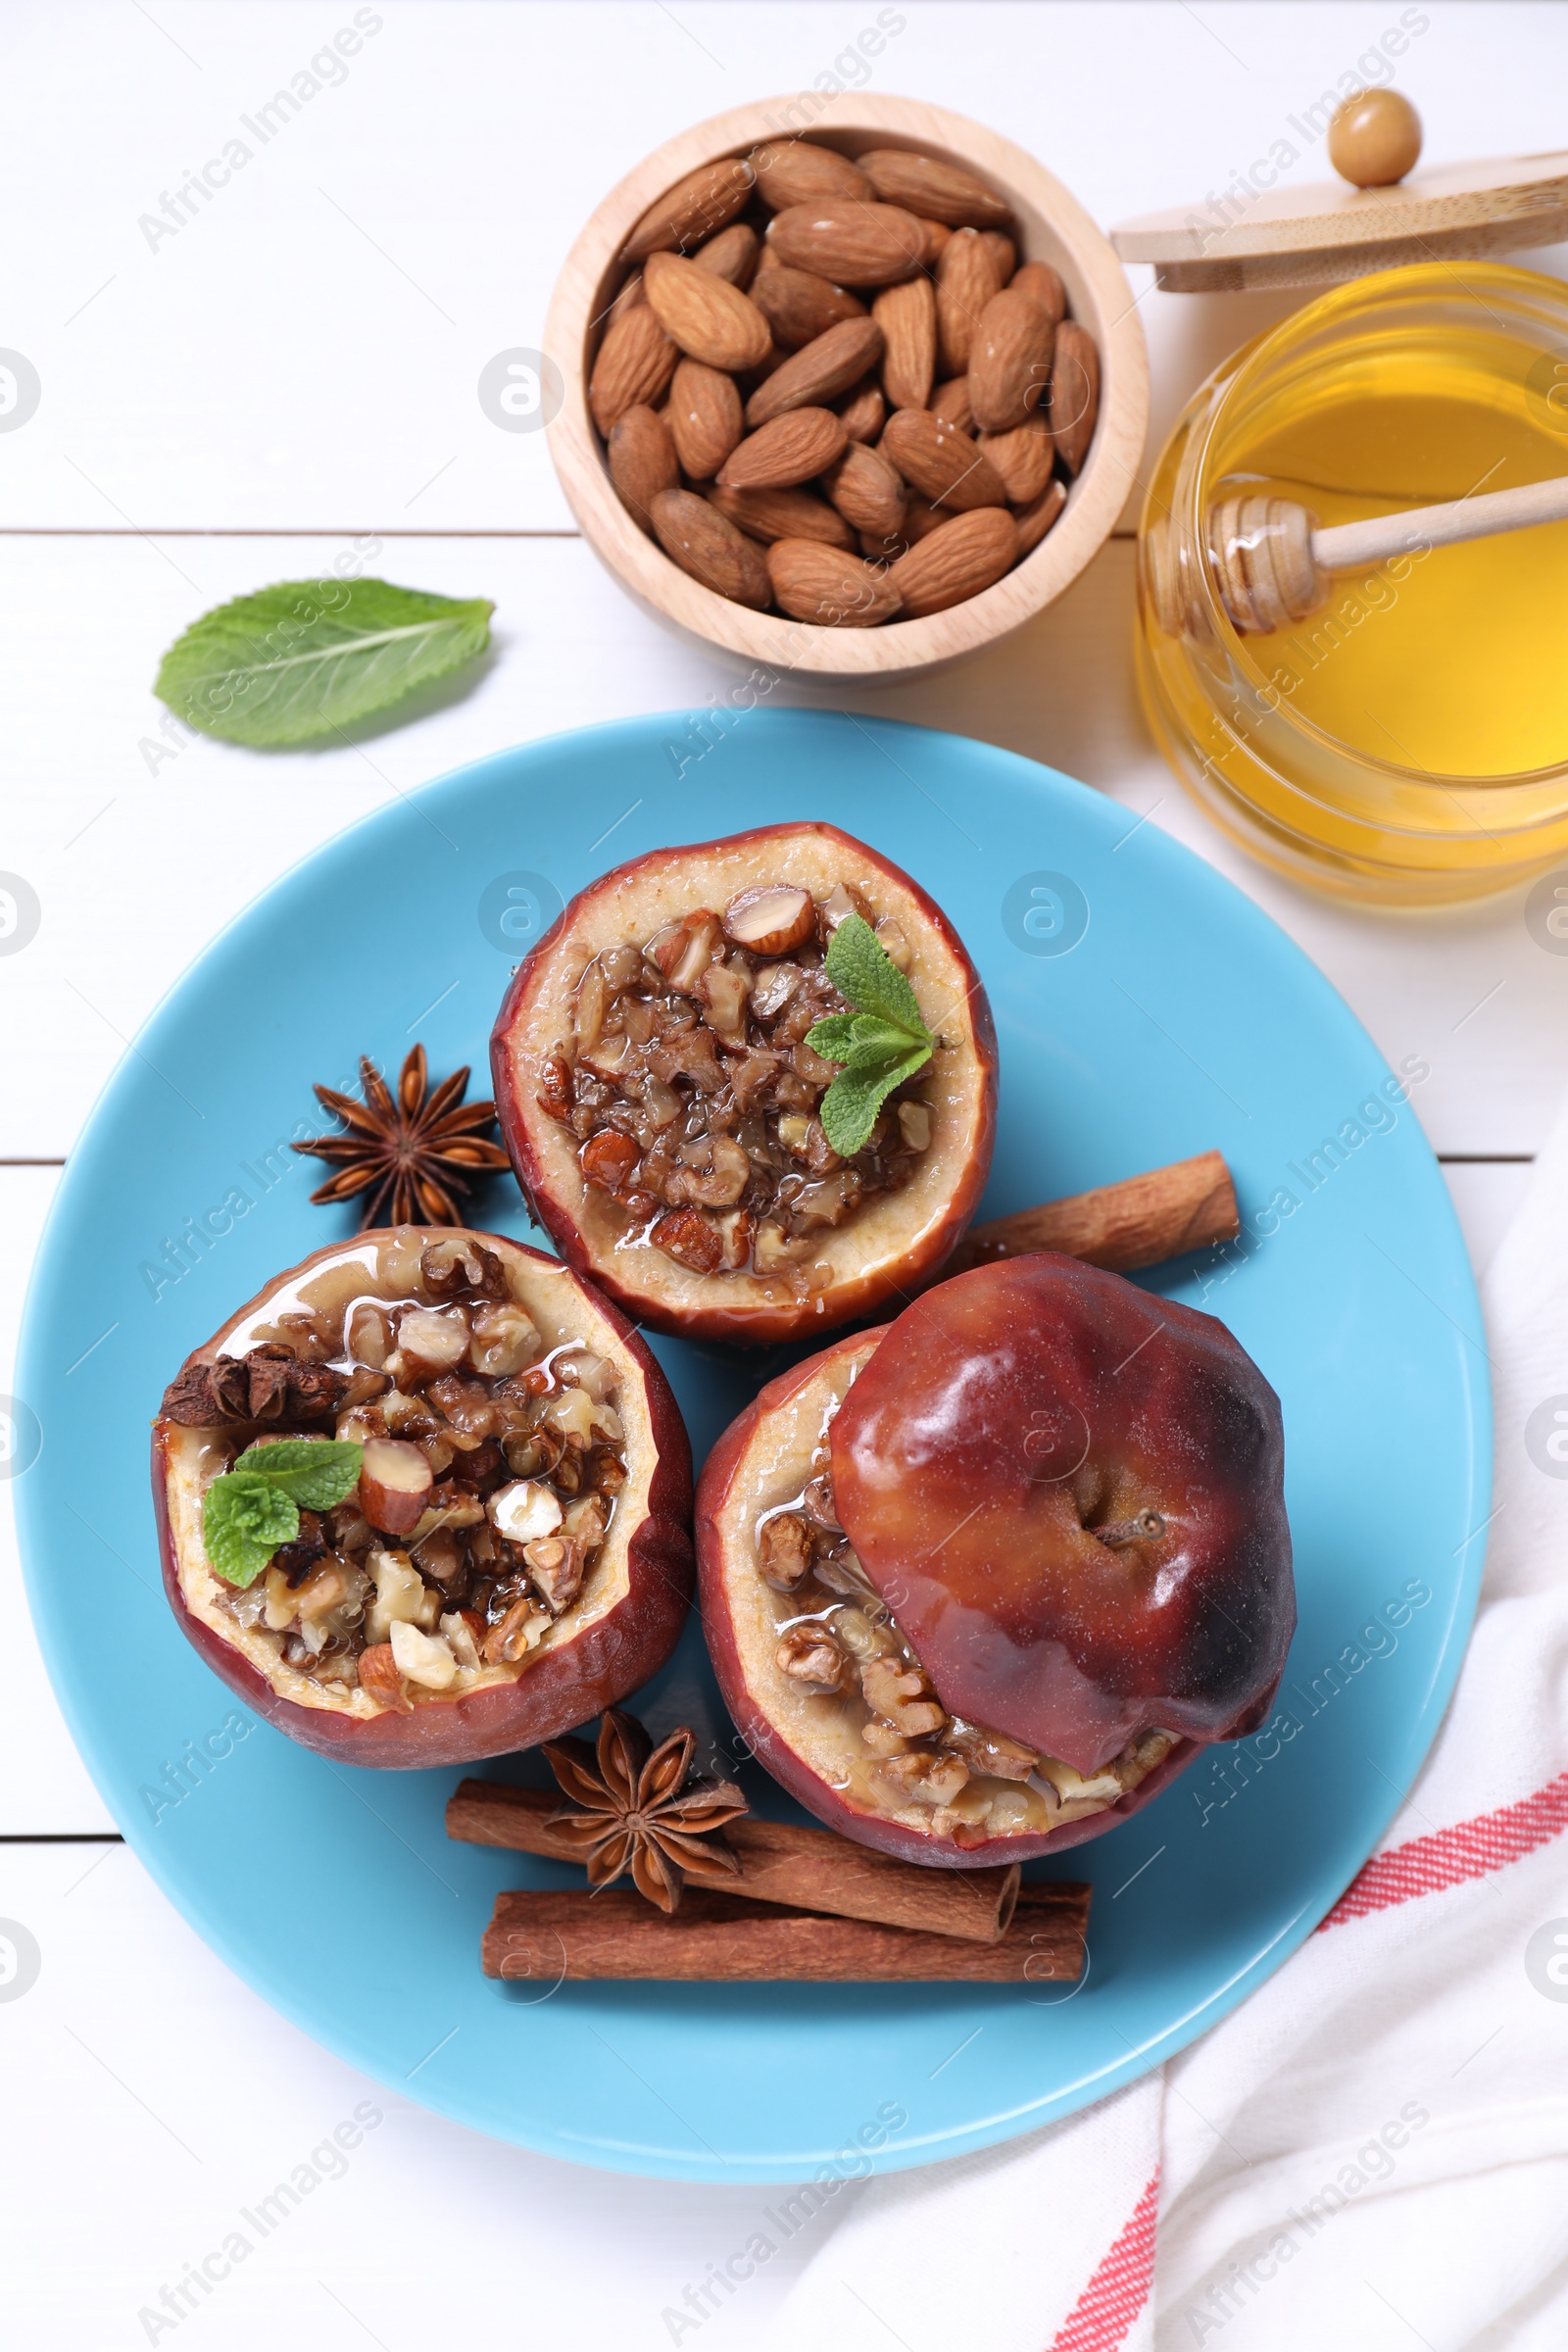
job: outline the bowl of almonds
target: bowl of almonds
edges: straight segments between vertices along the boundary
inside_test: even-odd
[[[1071,584],[1112,530],[1141,460],[1148,416],[1148,360],[1129,286],[1110,245],[1067,190],[1024,151],[965,119],[910,100],[857,95],[835,103],[831,129],[781,135],[790,101],[745,107],[693,128],[639,164],[595,211],[562,269],[545,334],[565,389],[548,433],[564,494],[596,554],[643,607],[706,647],[805,678],[899,681],[980,650],[1018,629]]]

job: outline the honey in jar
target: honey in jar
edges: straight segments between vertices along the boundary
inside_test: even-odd
[[[1147,713],[1173,767],[1212,817],[1246,848],[1298,878],[1351,896],[1401,904],[1458,900],[1501,888],[1568,857],[1568,521],[1407,554],[1361,572],[1336,575],[1324,609],[1266,637],[1237,634],[1201,557],[1203,520],[1227,494],[1261,494],[1298,502],[1325,527],[1568,474],[1568,285],[1498,264],[1442,263],[1391,270],[1333,290],[1244,347],[1195,394],[1160,457],[1144,509],[1138,668]],[[1182,627],[1161,626],[1148,581],[1151,528],[1184,554],[1191,594]]]

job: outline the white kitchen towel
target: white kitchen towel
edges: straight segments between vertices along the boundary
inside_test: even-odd
[[[959,2342],[993,2352],[1568,2352],[1568,1112],[1563,1113],[1484,1287],[1496,1424],[1494,1511],[1481,1607],[1455,1696],[1433,1751],[1383,1845],[1306,1944],[1242,2007],[1163,2070],[1065,2123],[975,2157],[871,2182],[821,2246],[776,2314],[769,2352],[948,2352]]]

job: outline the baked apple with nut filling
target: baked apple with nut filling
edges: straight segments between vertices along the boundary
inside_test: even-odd
[[[190,1358],[166,1394],[153,1436],[153,1477],[169,1600],[201,1655],[259,1715],[310,1747],[359,1765],[430,1766],[470,1761],[557,1737],[634,1690],[666,1661],[691,1599],[691,1463],[684,1423],[662,1371],[621,1315],[562,1265],[509,1239],[449,1228],[393,1227],[318,1252],[273,1282]]]
[[[791,1792],[831,1827],[907,1860],[953,1865],[1022,1859],[1099,1835],[1146,1802],[1209,1741],[1242,1736],[1265,1716],[1296,1622],[1278,1399],[1251,1359],[1219,1322],[1068,1257],[1045,1253],[979,1268],[938,1285],[882,1331],[848,1337],[765,1388],[713,1449],[698,1491],[698,1554],[705,1624],[726,1704],[755,1752]]]
[[[988,1175],[995,1128],[996,1054],[990,1011],[974,966],[944,914],[913,881],[878,853],[829,825],[799,822],[642,856],[576,896],[514,976],[491,1041],[495,1091],[504,1137],[525,1197],[568,1262],[653,1327],[693,1336],[768,1344],[863,1315],[934,1274],[971,1219]]]

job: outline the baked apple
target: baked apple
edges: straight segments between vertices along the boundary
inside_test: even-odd
[[[509,1239],[453,1228],[396,1227],[319,1251],[270,1284],[190,1358],[166,1394],[153,1433],[153,1478],[168,1596],[184,1632],[212,1667],[262,1717],[306,1745],[355,1764],[405,1767],[463,1763],[553,1739],[631,1691],[666,1661],[692,1596],[690,1453],[683,1421],[662,1371],[621,1315],[562,1265]]]
[[[1025,1858],[1098,1835],[1149,1800],[1208,1741],[1242,1736],[1265,1715],[1296,1622],[1278,1400],[1250,1358],[1217,1321],[1062,1255],[1042,1254],[979,1268],[936,1286],[887,1328],[845,1338],[765,1388],[713,1449],[698,1491],[697,1538],[704,1620],[725,1702],[755,1752],[796,1797],[836,1830],[909,1860],[956,1866]]]
[[[769,1344],[864,1316],[939,1269],[973,1215],[989,1171],[995,1129],[996,1049],[989,1007],[973,964],[943,913],[914,882],[881,855],[830,825],[799,822],[644,856],[605,876],[576,897],[515,973],[492,1036],[494,1086],[503,1134],[525,1198],[568,1263],[618,1300],[639,1322],[688,1336]]]

